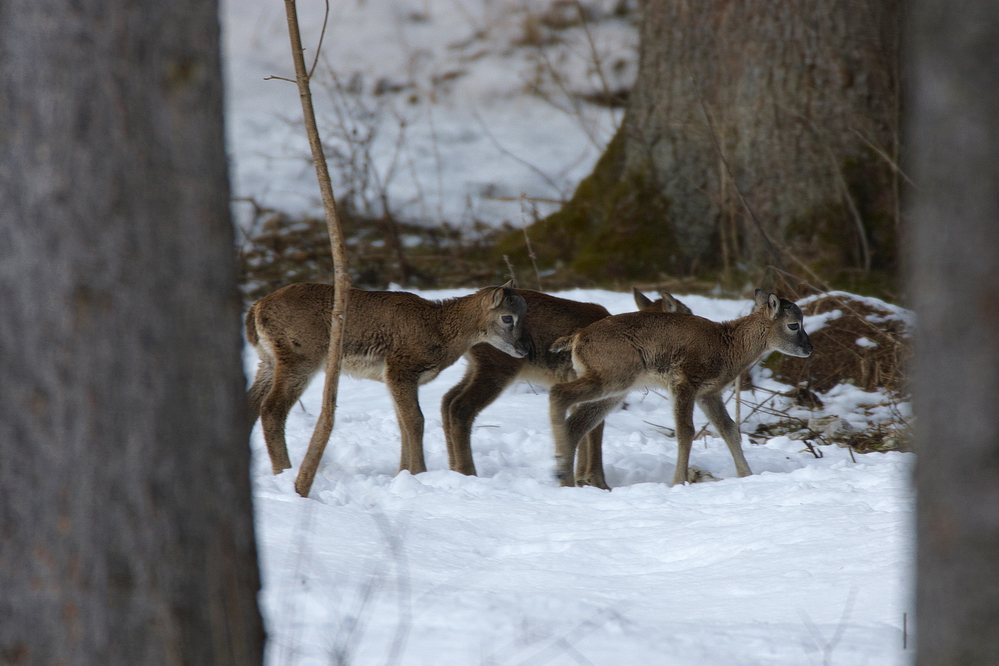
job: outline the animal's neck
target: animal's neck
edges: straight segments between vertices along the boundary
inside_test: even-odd
[[[481,333],[476,328],[475,323],[478,318],[474,316],[474,310],[478,306],[476,294],[467,296],[449,299],[440,302],[438,313],[438,329],[448,348],[454,348],[458,357],[464,353]]]
[[[727,323],[732,343],[728,350],[733,377],[738,375],[755,362],[767,351],[766,333],[767,329],[766,324],[756,312],[741,318]]]

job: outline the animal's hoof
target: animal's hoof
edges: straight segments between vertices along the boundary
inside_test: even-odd
[[[581,487],[593,487],[608,491],[611,489],[604,480],[587,477],[576,479],[576,486]]]
[[[467,476],[477,476],[477,471],[474,462],[468,461],[466,462],[462,462],[456,463],[450,466],[451,470]]]
[[[561,470],[555,470],[555,478],[561,487],[575,487],[575,482],[574,475]]]
[[[575,485],[575,473],[572,458],[556,455],[554,474],[561,486],[569,486],[570,487]]]
[[[715,477],[709,472],[698,467],[692,466],[688,468],[687,475],[687,482],[692,484],[697,483],[719,481],[718,477]]]

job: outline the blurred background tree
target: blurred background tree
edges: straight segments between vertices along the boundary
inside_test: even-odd
[[[534,250],[542,266],[564,265],[582,276],[599,281],[655,280],[665,276],[707,276],[740,285],[770,263],[800,273],[812,271],[833,284],[861,292],[895,294],[898,265],[899,174],[899,4],[897,0],[833,0],[760,3],[747,0],[715,0],[697,3],[680,0],[642,2],[639,69],[623,123],[593,171],[562,209],[528,229]],[[499,251],[527,262],[527,247],[519,231],[505,238]]]
[[[249,482],[249,431],[223,125],[217,3],[192,0],[108,0],[100,3],[65,0],[9,0],[0,6],[0,313],[0,664],[183,664],[261,664],[264,633],[256,599],[259,587]]]
[[[916,592],[918,666],[999,663],[999,480],[999,258],[999,88],[999,1],[983,0],[955,3],[938,0],[918,0],[912,5],[907,63],[912,74],[905,136],[912,149],[909,165],[916,185],[907,201],[910,293],[918,315],[913,391],[916,420],[917,583]]]

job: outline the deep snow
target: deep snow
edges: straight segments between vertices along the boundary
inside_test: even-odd
[[[669,401],[654,392],[631,394],[626,408],[608,417],[604,449],[609,491],[556,487],[545,391],[516,384],[480,415],[472,435],[478,478],[449,472],[439,412],[440,398],[463,373],[463,360],[421,389],[428,473],[396,475],[400,450],[397,424],[384,384],[342,378],[335,430],[309,500],[295,496],[292,485],[318,413],[323,379],[318,376],[289,420],[287,433],[294,469],[273,477],[258,425],[253,434],[255,499],[271,664],[331,664],[339,654],[352,664],[706,664],[903,664],[911,653],[903,650],[903,614],[908,612],[913,507],[909,483],[913,454],[895,453],[856,455],[836,446],[821,447],[821,460],[783,435],[756,446],[744,436],[744,449],[755,476],[738,480],[724,442],[712,432],[695,444],[691,462],[722,480],[671,488],[676,442],[662,432],[673,426]],[[826,413],[843,415],[856,424],[889,419],[886,397],[842,386],[824,396]],[[747,312],[751,302],[689,296],[682,298],[696,313],[721,321]],[[631,295],[579,289],[561,296],[602,303],[614,314],[633,309]],[[422,294],[440,298],[467,292],[443,291]],[[745,434],[759,421],[756,414],[742,427]],[[777,387],[758,371],[757,383]],[[754,403],[767,395],[744,393]],[[707,420],[695,409],[697,428]],[[247,371],[256,365],[248,350]]]

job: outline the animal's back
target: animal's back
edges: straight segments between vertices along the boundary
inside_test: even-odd
[[[697,341],[708,338],[715,338],[720,335],[722,325],[718,323],[696,315],[653,311],[647,312],[639,311],[611,316],[594,323],[583,332],[584,338],[608,340],[616,339],[640,341],[643,347],[651,346],[664,349],[675,347],[684,347],[697,346]]]
[[[334,290],[331,285],[312,283],[296,283],[278,290],[255,303],[248,316],[254,316],[254,335],[259,339],[256,345],[261,351],[315,361],[325,358],[329,340],[330,317],[332,313]],[[252,343],[254,338],[248,333],[248,337]]]
[[[346,325],[343,353],[343,367],[347,373],[357,377],[384,380],[385,362],[388,357],[417,367],[428,366],[421,374],[421,382],[433,377],[432,367],[438,365],[443,345],[436,324],[441,305],[407,292],[370,291],[352,290]]]
[[[530,332],[534,347],[539,356],[548,351],[551,345],[557,338],[585,327],[610,315],[604,307],[596,304],[571,301],[539,292],[527,290],[517,290],[525,299],[527,306],[524,328]]]
[[[573,301],[530,290],[517,290],[527,303],[524,329],[531,337],[532,351],[521,373],[523,379],[545,385],[558,381],[565,381],[571,374],[572,368],[570,355],[550,350],[552,345],[558,338],[579,330],[610,315],[604,307],[597,304]]]
[[[433,338],[433,313],[440,305],[406,292],[371,291],[351,289],[344,327],[343,354],[343,371],[353,376],[383,380],[385,357],[405,346],[410,338]],[[331,320],[335,291],[332,285],[317,283],[297,283],[278,290],[256,303],[250,313],[256,318],[255,335],[261,338],[257,345],[278,354],[289,355],[317,369],[323,365],[328,351]]]
[[[609,317],[593,324],[582,332],[574,348],[574,360],[579,366],[606,374],[612,373],[633,375],[638,383],[662,383],[675,377],[683,368],[693,365],[715,367],[723,360],[710,352],[724,334],[722,324],[694,315],[659,312],[634,312]]]

